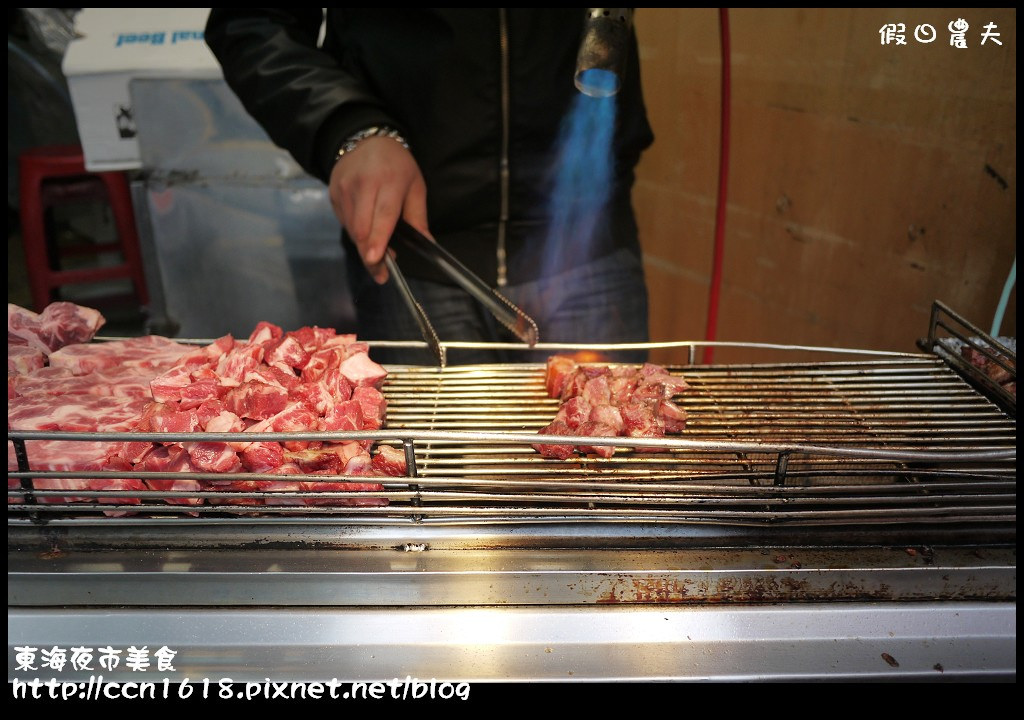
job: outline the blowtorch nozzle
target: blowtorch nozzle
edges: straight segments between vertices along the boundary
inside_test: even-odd
[[[574,81],[577,88],[584,94],[594,97],[607,97],[615,94],[620,90],[632,22],[632,8],[588,8],[581,43],[578,54]]]

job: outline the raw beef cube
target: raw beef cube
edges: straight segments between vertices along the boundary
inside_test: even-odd
[[[342,402],[351,399],[353,391],[353,384],[346,378],[343,375],[340,367],[335,367],[327,370],[323,375],[321,380],[331,395],[335,402]]]
[[[156,402],[169,403],[180,401],[182,391],[192,383],[192,377],[187,367],[175,367],[151,381],[150,385],[152,397]]]
[[[329,349],[319,350],[313,353],[304,367],[301,372],[301,377],[304,382],[314,382],[318,381],[324,377],[328,370],[338,368],[341,364],[344,357],[344,349],[336,348]]]
[[[213,378],[198,380],[181,389],[181,395],[179,404],[179,408],[182,410],[197,408],[205,402],[209,400],[216,400],[228,390],[220,384]]]
[[[251,371],[246,374],[243,381],[248,381],[261,383],[285,389],[290,393],[301,386],[304,382],[290,369],[282,369],[277,367],[266,365],[262,365]]]
[[[289,335],[283,338],[275,344],[271,345],[265,356],[265,361],[269,364],[284,369],[289,369],[293,368],[301,370],[308,362],[311,356],[303,347],[301,343],[294,337]]]
[[[240,417],[255,420],[264,420],[270,418],[283,411],[289,404],[288,392],[283,388],[252,381],[247,381],[228,391],[223,397],[224,407]]]
[[[319,429],[325,431],[336,431],[340,432],[357,431],[362,429],[362,409],[359,401],[349,400],[337,404],[321,418]]]
[[[356,387],[352,394],[352,401],[358,403],[360,411],[361,428],[365,430],[375,430],[382,426],[386,413],[387,400],[375,387]]]
[[[174,433],[196,432],[200,427],[198,415],[195,409],[180,411],[175,410],[173,406],[150,403],[140,422],[139,429],[143,431],[151,430],[155,432]]]
[[[271,419],[271,428],[277,432],[290,432],[313,431],[317,430],[318,417],[300,403],[293,403]],[[319,447],[320,443],[316,441],[286,441],[283,446],[288,450],[302,450],[312,447]]]
[[[221,413],[226,412],[223,402],[219,399],[208,399],[202,403],[196,408],[196,412],[201,428],[206,429],[208,424]],[[239,430],[244,430],[244,426]]]
[[[238,457],[235,450],[225,443],[215,442],[200,442],[198,443],[185,443],[184,448],[188,453],[190,461],[196,470],[203,472],[220,473],[238,472],[241,468],[241,462]]]
[[[370,475],[374,474],[371,455],[363,449],[362,452],[356,454],[349,457],[345,466],[345,475]]]
[[[216,374],[221,379],[221,383],[227,386],[236,386],[242,383],[247,373],[258,367],[262,361],[264,351],[262,347],[257,345],[238,347],[223,355],[217,363]]]
[[[295,463],[301,470],[303,474],[310,474],[320,472],[336,475],[343,474],[347,457],[343,457],[341,453],[332,447],[325,447],[320,449],[293,451],[286,452],[285,457],[287,462]]]
[[[308,409],[322,417],[332,410],[336,401],[329,391],[325,383],[321,381],[316,383],[301,383],[289,392],[289,400],[293,402],[300,402]]]
[[[366,353],[360,352],[345,359],[341,365],[341,374],[356,387],[365,386],[379,387],[387,375],[386,371],[382,366],[371,360]]]
[[[251,472],[258,473],[267,473],[279,468],[285,461],[283,448],[279,442],[254,442],[242,451],[241,461],[244,467]]]
[[[381,474],[385,475],[398,477],[405,476],[407,472],[407,467],[405,453],[403,449],[393,447],[386,445],[382,445],[378,447],[372,459],[372,467]]]
[[[280,339],[284,334],[281,327],[265,321],[261,321],[256,326],[248,338],[247,345],[261,345],[270,341],[275,341]]]
[[[230,432],[242,432],[245,428],[243,420],[233,413],[227,410],[223,410],[218,414],[210,418],[206,422],[204,430],[211,433]],[[231,442],[227,444],[235,451],[241,451],[247,448],[251,442]]]

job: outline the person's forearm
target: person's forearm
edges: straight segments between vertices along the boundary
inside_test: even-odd
[[[338,149],[346,138],[365,127],[395,123],[377,99],[355,78],[338,66],[333,57],[317,48],[316,44],[322,17],[320,8],[247,8],[241,9],[213,8],[206,26],[206,41],[221,65],[227,83],[275,143],[289,151],[307,172],[327,182]]]

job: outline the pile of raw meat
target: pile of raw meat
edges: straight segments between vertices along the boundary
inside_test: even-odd
[[[339,480],[337,476],[383,477],[405,475],[404,452],[384,445],[371,452],[372,442],[282,442],[259,440],[259,432],[374,430],[384,423],[386,401],[380,390],[387,371],[368,357],[368,345],[329,329],[308,326],[289,333],[270,323],[260,323],[245,342],[227,335],[204,347],[184,345],[157,336],[88,343],[104,321],[97,311],[57,302],[40,315],[9,304],[8,428],[24,430],[170,432],[252,432],[253,441],[239,442],[127,442],[31,441],[26,444],[32,470],[71,470],[222,473],[224,480],[138,478],[134,479],[35,479],[34,487],[41,490],[214,491],[228,493],[222,497],[167,497],[167,502],[186,505],[210,504],[385,505],[387,500],[369,494],[383,491],[379,482]],[[230,495],[247,492],[276,493],[366,492],[366,497],[326,498],[322,497],[256,498]],[[247,477],[251,473],[318,477],[272,480]],[[101,503],[140,504],[139,497],[102,497]],[[91,501],[84,496],[38,498],[40,502]],[[8,442],[8,469],[18,469],[12,442]],[[8,479],[9,490],[20,488],[20,482]]]
[[[150,380],[169,369],[189,347],[156,336],[92,345],[87,343],[105,322],[99,312],[70,303],[52,303],[40,314],[8,304],[8,429],[59,431],[129,431],[150,401]],[[131,470],[130,466],[116,459],[117,445],[109,442],[48,440],[26,442],[31,470],[74,471]],[[40,490],[148,490],[140,479],[66,479],[34,479],[33,487]],[[39,502],[87,501],[83,496],[38,498]],[[18,469],[13,443],[8,441],[8,471]],[[104,498],[107,503],[140,503],[137,498]],[[8,490],[20,489],[21,481],[8,479]],[[9,503],[22,502],[24,497],[9,495]]]
[[[1009,393],[1015,397],[1016,393],[1016,383],[1015,374],[1008,371],[1004,367],[981,351],[968,344],[964,344],[960,351],[963,358],[986,374],[992,380],[1000,385]],[[1015,366],[1015,360],[1011,361],[992,347],[991,352],[1003,360],[1006,364]],[[984,342],[979,340],[975,342]]]
[[[28,373],[45,366],[51,353],[71,344],[89,342],[106,321],[98,311],[66,302],[51,303],[40,315],[9,303],[8,310],[9,339],[8,344],[8,374]]]
[[[655,438],[684,431],[686,420],[686,412],[673,402],[672,398],[689,387],[683,379],[654,364],[646,363],[638,368],[633,366],[584,365],[567,356],[553,356],[547,361],[545,381],[548,396],[561,399],[561,405],[553,421],[538,432],[543,435],[642,438]],[[580,445],[536,443],[532,446],[544,457],[566,459],[576,453],[592,453],[605,458],[611,457],[616,449],[611,445]]]

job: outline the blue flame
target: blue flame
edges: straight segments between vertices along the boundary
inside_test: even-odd
[[[604,210],[611,193],[614,168],[612,146],[615,126],[616,104],[614,93],[603,97],[593,97],[581,93],[576,97],[560,131],[549,210],[550,223],[547,238],[547,250],[562,257],[577,255],[582,259],[588,256],[595,229],[604,216]],[[609,73],[612,82],[618,82],[614,75]]]
[[[594,97],[607,97],[615,94],[619,88],[618,76],[613,71],[596,68],[591,68],[578,73],[575,79],[576,87],[584,94]]]

